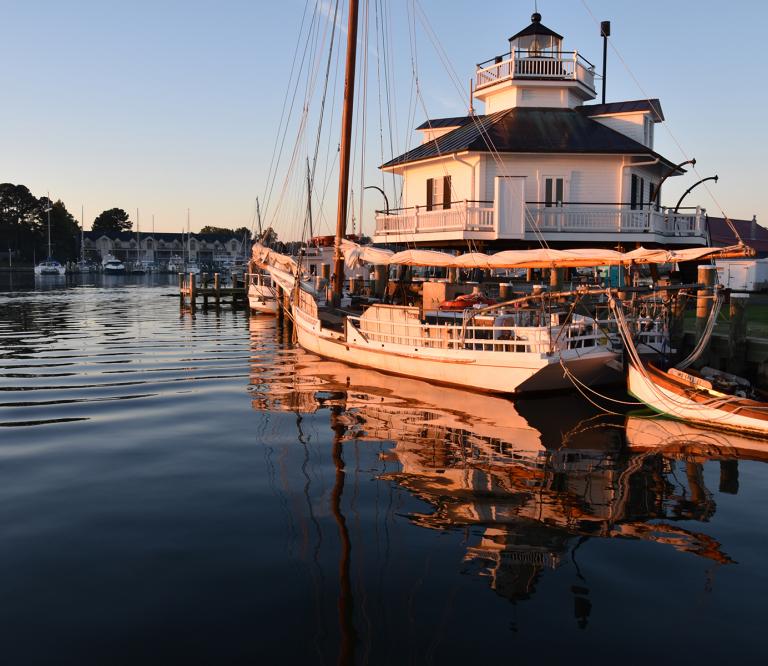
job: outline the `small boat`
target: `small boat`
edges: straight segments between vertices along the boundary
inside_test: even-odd
[[[248,273],[248,298],[250,310],[270,314],[276,314],[278,306],[275,287],[269,274],[261,271],[252,273]]]
[[[167,272],[171,273],[175,273],[184,272],[184,262],[182,258],[177,255],[172,255],[168,261],[167,266]]]
[[[766,436],[768,432],[768,396],[750,388],[748,382],[731,374],[707,369],[701,372],[684,371],[673,368],[665,371],[649,363],[630,363],[628,370],[628,389],[629,393],[655,411],[677,419],[715,428]]]
[[[76,263],[75,268],[76,272],[81,274],[90,273],[94,268],[91,263],[85,260],[81,260]]]
[[[105,274],[126,274],[125,264],[111,255],[107,255],[102,262],[102,269]]]
[[[34,271],[35,275],[42,276],[61,276],[66,274],[66,268],[58,261],[50,258],[35,266]]]

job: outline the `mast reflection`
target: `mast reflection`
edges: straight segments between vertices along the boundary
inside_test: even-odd
[[[578,571],[578,550],[588,539],[628,539],[654,543],[723,564],[733,562],[716,538],[677,524],[686,521],[708,522],[718,509],[712,492],[705,486],[702,462],[722,457],[727,441],[693,451],[691,436],[687,450],[663,447],[667,431],[648,432],[654,420],[595,419],[578,400],[567,397],[540,398],[534,411],[502,398],[470,393],[326,361],[297,349],[282,349],[278,362],[263,364],[258,349],[274,323],[255,318],[251,323],[254,349],[250,391],[253,409],[307,414],[330,408],[338,484],[343,484],[342,442],[367,441],[388,443],[381,456],[389,471],[376,473],[376,478],[404,488],[429,508],[404,514],[409,522],[427,530],[459,530],[467,533],[462,574],[484,578],[495,593],[512,601],[530,599],[545,573],[571,561]],[[351,545],[339,502],[333,503],[342,545],[339,606],[341,622],[355,635],[348,606],[352,601],[349,576]],[[586,626],[591,608],[588,585],[582,580],[572,587],[574,615],[580,627]],[[739,478],[726,468],[720,487],[737,491]]]

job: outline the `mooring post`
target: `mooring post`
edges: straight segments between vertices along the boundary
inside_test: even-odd
[[[742,374],[746,366],[746,342],[747,322],[746,311],[749,298],[747,294],[732,294],[730,296],[730,326],[728,342],[729,352],[728,371],[738,374]]]
[[[555,268],[550,269],[550,291],[560,291],[562,287],[563,281],[563,269]]]
[[[180,296],[180,305],[184,306],[185,298],[185,281],[183,273],[178,273],[179,294]]]
[[[214,291],[216,308],[219,309],[220,307],[220,275],[217,271],[214,275]]]
[[[688,294],[683,292],[681,289],[676,292],[669,291],[671,302],[670,337],[670,345],[675,351],[679,353],[682,347],[684,335],[684,322],[686,306],[688,301]]]
[[[696,311],[696,340],[698,341],[702,336],[714,302],[714,286],[716,282],[716,270],[714,266],[708,265],[702,265],[698,267],[697,279],[700,286],[697,292]],[[705,365],[710,362],[711,354],[711,348],[707,348],[701,356],[702,361]]]
[[[196,307],[196,295],[197,297],[196,288],[195,277],[194,273],[189,272],[189,287],[190,303],[193,309]]]

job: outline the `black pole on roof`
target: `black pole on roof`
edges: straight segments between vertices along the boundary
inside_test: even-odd
[[[602,103],[606,104],[606,78],[607,56],[608,37],[610,36],[610,27],[611,29],[610,21],[602,21],[600,25],[601,37],[602,35],[604,43],[603,46],[603,68],[602,91]]]

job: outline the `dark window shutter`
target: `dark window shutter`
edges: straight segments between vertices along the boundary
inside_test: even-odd
[[[552,206],[553,198],[553,184],[551,178],[545,178],[545,206],[549,207]]]
[[[443,209],[450,209],[452,196],[451,195],[451,176],[444,176],[443,181]]]
[[[642,210],[644,203],[644,199],[645,181],[643,178],[639,178],[639,198],[638,196],[639,201],[639,205]]]
[[[637,208],[637,192],[638,178],[635,174],[631,174],[631,185],[630,206],[633,210]]]
[[[653,204],[655,195],[655,184],[651,182],[649,182],[649,203]]]
[[[433,208],[433,199],[434,183],[434,179],[431,178],[427,179],[426,206],[428,211],[431,211]]]
[[[564,179],[558,178],[556,181],[556,202],[558,206],[562,206],[564,197]]]

